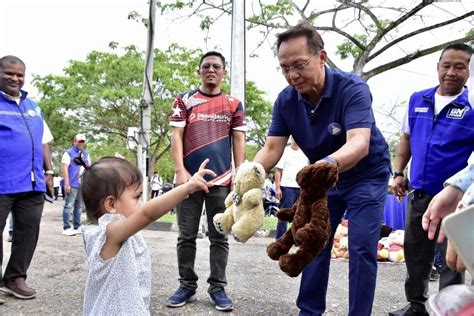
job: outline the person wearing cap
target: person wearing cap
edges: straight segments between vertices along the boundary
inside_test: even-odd
[[[73,144],[70,148],[66,150],[62,157],[62,167],[64,182],[64,193],[66,196],[63,212],[63,235],[72,236],[82,233],[80,231],[82,207],[82,201],[79,193],[80,185],[80,176],[83,170],[83,166],[77,163],[77,157],[82,157],[82,160],[88,165],[90,165],[90,159],[88,151],[85,149],[86,141],[85,135],[81,134],[76,134],[73,139]],[[71,211],[73,211],[73,227],[71,227],[70,218]]]
[[[469,76],[469,63],[472,56],[472,47],[464,44],[452,44],[445,47],[441,53],[437,66],[439,85],[412,94],[402,125],[400,142],[394,166],[395,170],[392,186],[393,192],[400,198],[407,194],[406,181],[403,171],[411,158],[410,173],[410,184],[412,191],[408,196],[409,200],[405,224],[404,247],[405,261],[407,272],[405,283],[405,292],[408,303],[405,307],[389,313],[389,315],[428,315],[424,305],[427,299],[429,278],[432,268],[436,242],[425,233],[422,224],[422,217],[434,196],[443,190],[443,182],[467,166],[468,160],[474,149],[474,113],[472,105],[468,101],[468,90],[465,85]],[[448,268],[445,261],[446,242],[441,245],[443,262],[440,270],[439,285],[440,290],[450,285],[464,283],[464,275]]]
[[[43,113],[36,103],[27,97],[27,92],[21,89],[24,85],[25,73],[25,64],[21,59],[15,56],[8,55],[0,58],[0,140],[0,214],[0,232],[3,232],[8,214],[12,213],[15,221],[10,258],[2,276],[2,271],[0,267],[0,291],[21,299],[30,299],[36,297],[36,291],[26,284],[27,272],[35,251],[39,235],[40,223],[43,210],[45,193],[53,197],[53,174],[49,144],[52,140],[52,136],[44,120]],[[3,243],[0,241],[0,265],[3,260]]]

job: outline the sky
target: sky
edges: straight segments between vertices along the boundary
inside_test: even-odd
[[[12,54],[22,58],[26,64],[26,80],[24,89],[30,92],[30,97],[39,98],[31,83],[32,75],[62,74],[62,69],[68,65],[68,60],[84,60],[90,51],[108,51],[108,43],[114,41],[123,46],[133,44],[144,51],[146,46],[147,31],[142,24],[127,19],[129,12],[135,10],[147,17],[148,7],[146,0],[0,0],[0,55]],[[374,108],[378,117],[393,105],[407,100],[412,92],[437,85],[436,63],[439,57],[438,52],[377,76],[368,81],[374,98]],[[196,19],[178,22],[173,17],[160,15],[157,10],[155,36],[155,48],[164,49],[174,42],[189,48],[220,49],[226,57],[230,60],[230,35],[231,29],[230,20],[222,22],[217,32],[212,33],[206,42],[198,26],[200,22]],[[277,72],[278,62],[269,46],[258,51],[259,57],[247,60],[247,80],[255,81],[260,89],[266,92],[267,99],[273,102],[279,91],[287,85],[283,76]],[[323,34],[329,57],[334,56],[336,42]],[[433,32],[424,37],[425,44],[436,43],[443,36]],[[255,45],[257,38],[247,34],[247,55]],[[474,1],[465,1],[465,7],[474,9]],[[458,33],[460,31],[451,29],[446,32]],[[347,71],[351,70],[351,65],[346,63]],[[416,46],[420,43],[413,42],[409,45]],[[446,9],[453,6],[446,2]]]

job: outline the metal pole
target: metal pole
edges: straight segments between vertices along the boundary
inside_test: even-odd
[[[145,201],[148,199],[148,184],[147,159],[149,157],[150,145],[151,121],[151,110],[153,102],[152,88],[153,74],[154,29],[155,23],[155,16],[156,4],[155,0],[150,0],[149,9],[148,33],[145,65],[144,84],[144,88],[141,103],[141,125],[139,139],[139,146],[137,146],[137,159],[138,167],[143,175],[143,191],[142,200]]]
[[[232,13],[231,58],[231,63],[230,67],[231,73],[230,77],[231,87],[231,95],[239,99],[245,107],[246,100],[245,95],[245,84],[246,80],[245,75],[246,71],[245,42],[245,0],[234,0],[232,4]]]

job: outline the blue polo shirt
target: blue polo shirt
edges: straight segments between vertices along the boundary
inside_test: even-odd
[[[376,126],[372,108],[372,97],[368,86],[359,76],[336,69],[325,67],[325,83],[319,103],[314,105],[307,101],[306,97],[290,86],[281,91],[276,100],[273,109],[272,121],[267,135],[272,136],[287,137],[291,135],[312,163],[333,153],[342,147],[346,142],[346,131],[357,128],[369,128],[371,132],[369,154],[360,161],[352,168],[339,175],[339,184],[374,177],[386,175],[390,170],[389,148],[382,134]]]

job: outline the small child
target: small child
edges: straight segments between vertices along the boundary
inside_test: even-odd
[[[84,315],[149,315],[151,284],[151,261],[148,249],[139,231],[169,211],[190,194],[203,189],[206,193],[213,184],[202,178],[207,175],[216,176],[214,172],[205,168],[209,160],[207,159],[202,163],[198,171],[189,181],[159,197],[142,204],[140,202],[142,191],[142,176],[139,170],[126,160],[114,157],[104,157],[99,160],[89,167],[82,177],[81,190],[83,199],[90,224],[82,227],[84,244],[89,267],[89,272],[85,289],[83,311]]]

